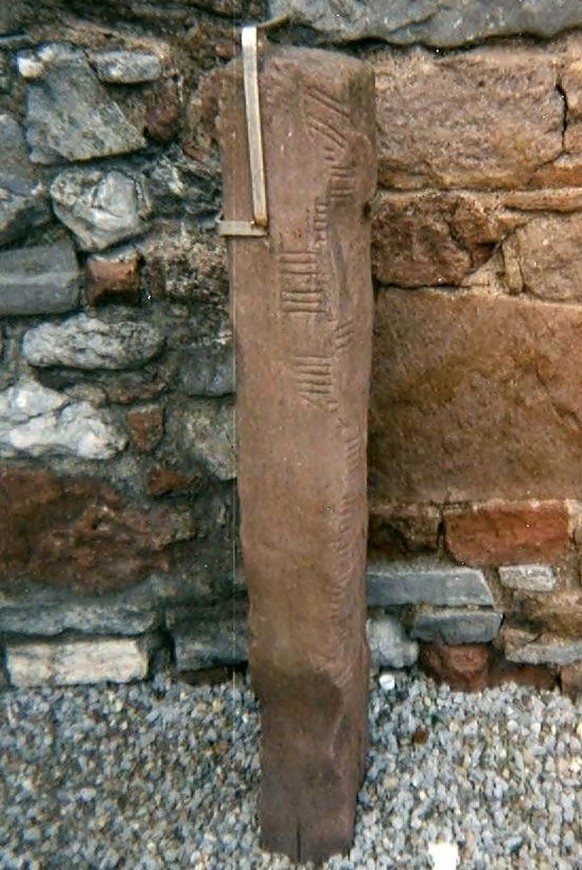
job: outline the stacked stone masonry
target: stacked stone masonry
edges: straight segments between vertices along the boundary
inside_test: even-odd
[[[577,1],[533,4],[466,2],[342,2],[342,15],[320,0],[177,0],[173,3],[15,1],[0,8],[0,633],[3,665],[12,684],[145,678],[169,642],[176,667],[184,672],[246,661],[245,584],[238,557],[234,415],[235,378],[224,248],[213,227],[222,203],[215,125],[223,65],[239,51],[232,24],[290,13],[290,23],[271,38],[368,56],[376,75],[380,188],[373,204],[373,273],[376,301],[369,449],[369,639],[376,666],[399,668],[416,663],[464,688],[477,688],[502,678],[560,681],[565,691],[580,692],[582,652],[582,410],[578,380],[582,313],[582,12]]]

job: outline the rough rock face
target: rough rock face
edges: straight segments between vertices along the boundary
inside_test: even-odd
[[[263,844],[298,861],[319,860],[350,845],[353,832],[355,803],[365,755],[368,652],[365,631],[366,480],[365,449],[372,306],[369,254],[369,204],[375,185],[373,89],[371,71],[357,60],[315,51],[289,49],[272,52],[261,72],[265,155],[271,217],[268,239],[231,239],[230,254],[235,307],[235,341],[241,363],[237,388],[237,428],[243,552],[250,597],[250,659],[253,682],[262,706],[262,779],[260,809]],[[224,149],[225,214],[229,219],[249,219],[249,184],[242,82],[234,70],[223,91],[222,126]]]
[[[496,37],[528,35],[545,38],[551,37],[566,29],[582,26],[582,11],[577,0],[562,0],[558,3],[546,0],[515,3],[511,0],[496,0],[495,4],[486,0],[421,0],[412,4],[407,0],[368,0],[364,3],[355,0],[270,0],[269,7],[270,16],[290,14],[293,22],[310,25],[327,40],[340,43],[368,39],[378,39],[397,45],[423,44],[439,48],[449,48]]]
[[[8,114],[0,114],[0,141],[2,145],[2,164],[0,168],[0,244],[5,244],[21,236],[30,228],[47,222],[50,218],[47,196],[43,186],[34,174],[33,168],[28,159],[23,136],[16,119]]]
[[[50,245],[41,245],[23,248],[15,248],[0,252],[0,316],[64,313],[78,307],[80,291],[79,285],[80,273],[74,249],[69,240],[62,240]]]
[[[130,586],[156,570],[169,570],[169,547],[174,541],[192,538],[194,531],[190,516],[174,515],[160,508],[144,511],[126,504],[121,495],[107,485],[91,479],[59,478],[49,471],[26,468],[0,469],[0,585],[11,588],[21,577],[84,591],[106,591]]]
[[[378,297],[375,326],[375,361],[372,381],[371,448],[372,481],[375,497],[403,501],[463,501],[467,500],[578,497],[582,486],[582,461],[579,444],[582,410],[578,380],[577,350],[582,332],[582,310],[574,305],[545,303],[490,295],[431,292],[382,291]]]

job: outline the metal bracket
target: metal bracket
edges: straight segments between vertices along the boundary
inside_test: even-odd
[[[253,216],[253,221],[225,220],[217,220],[218,233],[223,236],[249,236],[254,237],[267,235],[268,220],[263,148],[259,95],[257,26],[244,26],[241,33],[243,70],[247,134],[249,155]]]

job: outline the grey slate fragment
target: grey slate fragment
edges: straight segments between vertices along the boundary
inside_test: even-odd
[[[77,603],[50,605],[41,607],[24,605],[5,607],[0,606],[0,633],[25,635],[54,636],[66,631],[73,631],[96,635],[136,635],[144,633],[157,626],[157,616],[150,610],[138,609],[110,603],[96,604],[89,601],[82,604]]]
[[[156,54],[149,52],[119,50],[95,54],[91,57],[99,79],[105,83],[118,84],[135,84],[157,80],[160,76],[162,68],[160,59]]]
[[[144,233],[147,228],[147,219],[151,213],[151,205],[143,179],[134,178],[123,172],[116,170],[105,172],[97,170],[87,171],[69,170],[59,174],[54,180],[50,190],[55,214],[74,234],[80,247],[86,251],[101,251],[118,243]]]
[[[247,620],[242,616],[237,616],[209,621],[197,621],[176,626],[172,630],[175,647],[175,658],[178,671],[197,670],[219,666],[235,666],[245,663],[248,657],[248,637]]]
[[[367,634],[372,662],[378,667],[399,669],[414,665],[418,657],[418,644],[410,640],[403,626],[397,618],[385,614],[373,616],[367,621]]]
[[[35,176],[32,165],[29,160],[23,136],[18,123],[12,115],[0,113],[0,145],[2,149],[2,159],[0,163],[0,244],[5,244],[14,240],[23,235],[29,228],[41,225],[49,220],[51,216],[48,198],[42,184]]]
[[[493,606],[494,600],[483,573],[480,569],[442,566],[428,567],[424,564],[417,567],[406,564],[389,562],[370,565],[367,570],[368,600],[369,606],[385,606],[426,603],[441,606],[453,606],[472,605]]]
[[[549,38],[563,31],[582,26],[582,4],[577,0],[486,0],[369,0],[297,0],[269,0],[269,17],[289,14],[294,23],[312,26],[326,40],[343,43],[366,39],[379,39],[395,45],[421,44],[439,48],[450,48],[483,41],[487,39],[516,35]]]
[[[549,566],[532,564],[528,565],[503,566],[499,568],[499,577],[503,586],[510,589],[529,592],[548,592],[555,588],[556,578],[553,569]]]
[[[522,664],[567,666],[582,660],[582,640],[568,643],[553,643],[540,641],[530,643],[512,650],[505,649],[505,656],[509,661]]]
[[[0,316],[44,314],[62,313],[77,308],[79,300],[79,268],[73,246],[67,239],[50,245],[16,249],[0,252]]]
[[[180,366],[182,386],[187,395],[207,397],[228,395],[234,393],[234,355],[232,345],[222,342],[215,342],[211,344],[202,345],[188,349],[183,352]]]
[[[60,323],[44,323],[25,332],[22,345],[23,356],[30,364],[40,367],[62,366],[83,369],[98,369],[115,370],[140,366],[158,354],[164,344],[164,336],[148,323],[126,320],[110,323],[81,313]]]
[[[236,466],[234,420],[234,408],[230,402],[223,403],[210,400],[184,403],[170,415],[166,427],[167,435],[183,459],[192,459],[202,464],[209,472],[220,480],[226,481],[236,478]]]
[[[51,164],[63,161],[82,161],[132,152],[143,148],[146,144],[143,136],[127,119],[120,108],[112,99],[91,68],[83,52],[64,44],[49,44],[35,51],[21,52],[18,56],[19,73],[28,81],[27,96],[26,137],[31,150],[30,157],[33,162]]]
[[[502,613],[489,610],[477,610],[473,611],[444,608],[431,613],[421,613],[416,616],[412,629],[411,636],[423,641],[438,642],[452,645],[476,643],[487,643],[491,641],[497,636],[503,617]]]

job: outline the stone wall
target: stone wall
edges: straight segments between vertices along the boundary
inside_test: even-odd
[[[4,672],[13,684],[141,678],[166,649],[182,671],[243,661],[246,654],[244,583],[238,565],[233,430],[233,367],[223,246],[213,230],[220,203],[220,179],[214,130],[221,66],[237,52],[236,24],[287,13],[292,22],[272,37],[368,56],[375,68],[380,169],[374,212],[375,349],[370,424],[370,641],[377,664],[402,668],[417,661],[461,686],[474,687],[512,675],[575,689],[582,682],[582,595],[579,548],[582,543],[582,417],[577,372],[582,316],[582,33],[580,3],[449,2],[272,0],[269,10],[254,0],[87,3],[53,2],[16,2],[0,11],[0,313],[2,352],[0,375],[0,617]]]

